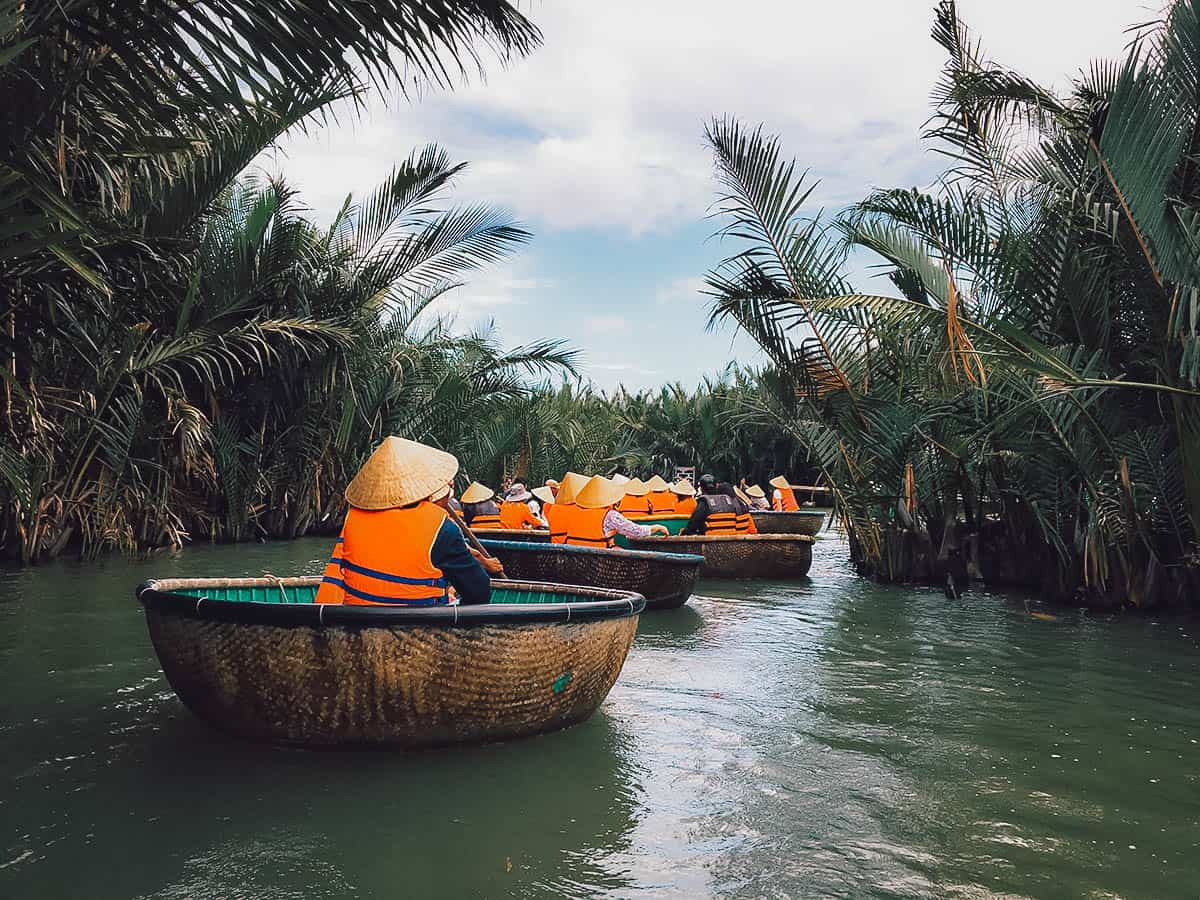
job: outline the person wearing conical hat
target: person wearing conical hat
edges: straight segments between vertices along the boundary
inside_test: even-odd
[[[662,525],[643,526],[631,521],[615,509],[624,494],[625,486],[619,485],[602,476],[595,476],[575,495],[573,506],[565,508],[567,536],[566,543],[577,546],[597,548],[612,548],[616,533],[627,537],[642,538],[657,534],[668,535],[668,529]]]
[[[568,523],[575,506],[575,500],[578,493],[588,482],[588,477],[574,472],[567,472],[558,488],[553,505],[545,510],[545,517],[550,533],[550,543],[566,544]]]
[[[675,516],[690,516],[694,512],[696,505],[696,489],[688,479],[681,479],[671,486],[671,491],[675,496]]]
[[[611,480],[616,484],[621,485],[627,485],[631,479],[623,474],[619,473],[616,473],[611,476]]]
[[[769,483],[774,489],[772,497],[772,509],[776,511],[783,511],[788,512],[799,511],[800,508],[791,485],[783,474],[771,478]]]
[[[656,516],[673,515],[675,511],[675,496],[671,490],[671,485],[659,475],[654,474],[646,483],[650,490],[649,498],[651,510],[651,514]]]
[[[633,520],[647,517],[650,513],[650,504],[649,500],[650,488],[644,482],[637,478],[632,478],[621,484],[624,494],[616,509],[628,519]]]
[[[751,510],[770,510],[770,503],[766,498],[765,493],[761,487],[757,485],[751,485],[744,490],[750,501]]]
[[[553,490],[549,485],[535,488],[531,492],[534,497],[540,504],[542,517],[545,518],[547,510],[555,504],[555,495]]]
[[[490,488],[474,480],[462,494],[463,516],[465,523],[473,530],[490,530],[504,527],[501,520],[500,507],[495,498],[495,492]]]
[[[500,507],[500,518],[503,528],[515,530],[541,528],[545,526],[542,520],[534,514],[530,506],[530,501],[534,501],[534,495],[528,491],[522,482],[514,482],[505,495]]]
[[[490,574],[501,574],[500,564],[468,548],[463,535],[441,504],[448,504],[458,461],[452,454],[409,440],[389,436],[380,444],[347,487],[344,495],[350,508],[319,587],[315,602],[361,605],[424,606],[489,603],[491,593]]]

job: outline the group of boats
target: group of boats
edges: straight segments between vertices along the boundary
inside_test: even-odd
[[[480,533],[483,548],[502,562],[506,578],[493,581],[492,601],[488,605],[413,607],[335,605],[314,603],[321,577],[151,580],[136,589],[163,672],[178,696],[200,718],[225,731],[260,740],[309,746],[386,745],[411,748],[501,740],[559,729],[587,718],[605,698],[621,671],[643,612],[678,609],[689,601],[699,578],[800,578],[806,576],[812,561],[812,543],[826,516],[821,509],[753,512],[758,534],[681,535],[686,516],[639,518],[639,524],[663,524],[668,535],[627,539],[614,549],[552,544],[547,531],[495,529]]]

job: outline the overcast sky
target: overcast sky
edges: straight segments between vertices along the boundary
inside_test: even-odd
[[[533,242],[509,262],[480,274],[445,302],[463,329],[493,319],[505,344],[563,336],[584,351],[584,374],[601,386],[647,387],[678,379],[689,385],[733,360],[760,362],[753,344],[731,332],[705,333],[706,300],[697,293],[703,274],[729,249],[708,239],[715,225],[704,217],[714,194],[711,159],[703,144],[703,125],[714,116],[730,114],[783,135],[786,150],[822,182],[814,197],[820,207],[839,208],[877,187],[928,185],[941,163],[918,139],[943,56],[929,36],[934,3],[922,0],[539,0],[520,4],[544,32],[544,47],[505,69],[491,63],[487,77],[407,103],[398,97],[376,98],[360,119],[285,140],[267,165],[298,186],[317,219],[328,221],[349,193],[365,194],[414,148],[434,141],[471,166],[454,191],[457,201],[493,203],[508,208],[535,233]],[[960,13],[994,58],[1047,83],[1062,85],[1093,57],[1121,54],[1128,26],[1154,17],[1158,5],[1118,0],[959,0]]]

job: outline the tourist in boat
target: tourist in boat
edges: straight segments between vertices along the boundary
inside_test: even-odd
[[[491,594],[490,574],[499,575],[502,571],[499,561],[485,557],[467,546],[463,534],[442,506],[450,500],[452,481],[458,469],[458,460],[449,453],[405,439],[390,436],[382,442],[348,486],[344,495],[350,507],[318,590],[316,602],[324,604],[417,606],[488,604]]]
[[[731,493],[725,493],[713,475],[705,474],[699,479],[700,496],[696,498],[696,508],[681,533],[685,535],[738,535],[738,521],[739,509],[745,506]]]
[[[752,510],[769,510],[771,507],[770,501],[767,500],[765,493],[761,487],[757,485],[750,485],[745,490],[746,495],[750,500],[750,506]]]
[[[525,529],[542,528],[545,524],[533,511],[529,504],[535,499],[532,493],[528,491],[523,483],[515,482],[505,495],[499,509],[499,517],[503,528],[516,530]]]
[[[474,530],[490,530],[504,527],[501,520],[499,504],[495,501],[495,491],[478,482],[472,482],[463,493],[461,499],[465,524]]]
[[[585,476],[574,472],[568,472],[564,476],[555,496],[555,502],[546,512],[545,516],[549,529],[551,543],[562,544],[567,543],[567,530],[568,522],[575,504],[575,499],[578,493],[587,483],[589,479]]]
[[[649,499],[650,489],[648,485],[637,478],[626,480],[623,484],[619,484],[624,493],[617,507],[618,511],[628,519],[633,520],[644,518],[650,514],[651,507]]]
[[[771,479],[769,483],[774,489],[772,497],[772,509],[776,511],[794,512],[800,509],[793,490],[787,479],[782,474]]]
[[[566,543],[577,546],[600,548],[612,548],[616,534],[631,538],[643,538],[658,534],[665,536],[670,533],[665,526],[658,524],[644,526],[631,521],[616,508],[624,495],[625,486],[619,485],[602,476],[593,476],[578,493],[572,506],[568,510],[566,521],[567,534]]]
[[[736,499],[738,503],[737,520],[737,531],[741,534],[757,534],[758,530],[751,514],[751,502],[749,496],[738,487],[729,484],[721,483],[721,492]]]
[[[667,516],[674,515],[676,510],[676,501],[675,496],[671,489],[671,485],[660,476],[656,474],[646,483],[650,491],[648,498],[650,503],[650,515],[655,516]]]
[[[687,479],[681,479],[671,486],[671,491],[676,496],[674,515],[679,516],[690,516],[696,508],[696,490],[693,484]]]
[[[555,504],[555,495],[552,489],[548,486],[534,488],[531,492],[539,506],[535,512],[540,514],[543,520],[547,519],[549,509]]]

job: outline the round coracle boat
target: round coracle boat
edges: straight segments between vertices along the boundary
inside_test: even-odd
[[[637,538],[630,541],[634,549],[699,554],[704,556],[704,562],[700,574],[705,577],[722,578],[762,578],[785,579],[806,576],[811,565],[813,537],[805,535],[739,535],[714,536],[702,535]]]
[[[759,534],[797,534],[814,536],[820,532],[825,522],[826,512],[817,510],[783,511],[752,511],[752,516]]]
[[[474,529],[474,533],[481,539],[487,539],[499,541],[510,541],[540,543],[550,543],[549,531],[545,529],[480,529]]]
[[[320,576],[298,578],[148,580],[136,589],[163,672],[179,698],[200,718],[225,731],[260,740],[309,746],[386,745],[409,748],[500,740],[559,729],[586,719],[604,699],[621,671],[646,600],[638,593],[584,587],[496,580],[490,605],[414,607],[314,604]]]
[[[484,547],[501,561],[508,577],[529,581],[577,584],[610,589],[636,591],[645,597],[647,610],[675,609],[684,605],[690,597],[704,560],[700,555],[582,547],[559,544],[548,545],[488,540],[482,541]]]

